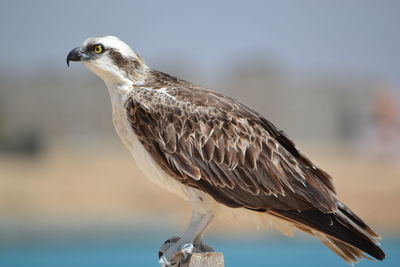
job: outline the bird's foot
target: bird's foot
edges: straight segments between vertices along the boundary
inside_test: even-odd
[[[189,260],[190,256],[193,252],[197,252],[193,244],[189,243],[182,242],[179,237],[173,237],[164,242],[164,243],[161,247],[159,253],[159,262],[162,267],[169,266],[184,266]]]
[[[176,267],[174,266],[184,267],[188,264],[192,253],[210,252],[214,250],[209,246],[205,244],[200,241],[195,240],[194,244],[181,241],[180,237],[172,237],[167,240],[164,243],[160,248],[159,253],[159,263],[163,266],[169,266]]]

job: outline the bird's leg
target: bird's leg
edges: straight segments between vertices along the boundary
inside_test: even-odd
[[[210,246],[206,244],[202,241],[204,230],[203,233],[199,234],[197,238],[196,238],[193,243],[194,246],[198,251],[195,252],[214,252],[214,249]]]
[[[193,212],[193,214],[189,225],[187,229],[181,238],[177,237],[173,237],[166,241],[160,250],[159,257],[160,255],[159,263],[163,266],[173,266],[180,263],[185,261],[191,253],[196,252],[200,252],[204,249],[213,250],[208,246],[201,242],[201,238],[203,233],[214,217],[215,216],[211,213]]]

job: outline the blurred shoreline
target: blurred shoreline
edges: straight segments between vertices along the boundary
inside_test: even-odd
[[[34,232],[41,228],[50,229],[54,227],[62,229],[89,229],[93,227],[114,227],[128,229],[129,224],[133,228],[142,228],[150,224],[156,227],[170,227],[174,229],[183,229],[190,217],[190,207],[187,202],[155,185],[142,176],[129,154],[122,146],[105,146],[89,149],[76,150],[68,146],[58,144],[41,156],[35,158],[13,157],[9,155],[0,155],[1,178],[0,183],[0,214],[3,223],[0,223],[0,232],[5,233],[14,227]],[[400,228],[400,214],[395,206],[400,202],[399,188],[400,184],[400,165],[367,158],[359,158],[347,147],[336,145],[309,145],[305,144],[299,147],[318,165],[332,176],[340,199],[350,207],[371,226],[386,236],[398,235]],[[211,233],[232,233],[243,232],[251,233],[257,231],[253,222],[245,218],[236,218],[234,224],[226,223],[230,218],[217,220],[211,229]],[[108,142],[113,145],[115,139]],[[274,230],[269,232],[278,233]]]

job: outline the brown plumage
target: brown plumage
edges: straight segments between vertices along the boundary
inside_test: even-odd
[[[365,252],[380,260],[384,259],[384,253],[377,245],[378,235],[359,218],[337,199],[331,177],[316,166],[296,148],[293,142],[280,130],[262,116],[245,105],[231,98],[160,72],[151,70],[147,75],[143,85],[137,87],[133,96],[129,97],[125,105],[130,123],[140,142],[164,171],[182,183],[208,193],[217,201],[232,208],[242,207],[259,212],[264,212],[290,222],[298,229],[316,236],[337,254],[349,262],[356,262],[359,258],[366,257]]]
[[[293,142],[280,130],[261,115],[238,101],[207,89],[154,70],[145,65],[142,59],[125,43],[113,36],[88,38],[81,46],[74,49],[67,55],[67,61],[80,61],[105,81],[111,97],[114,125],[119,136],[134,158],[145,175],[157,183],[177,193],[191,201],[193,212],[190,225],[177,242],[160,255],[160,263],[164,266],[171,266],[178,262],[177,257],[187,252],[188,244],[201,244],[202,235],[222,205],[232,208],[246,209],[253,214],[260,214],[265,219],[268,214],[280,222],[276,225],[287,234],[289,229],[286,224],[313,235],[349,263],[356,262],[368,254],[381,261],[386,255],[378,246],[378,235],[337,198],[331,177],[316,166],[296,148]],[[95,47],[101,47],[100,52],[96,51]]]

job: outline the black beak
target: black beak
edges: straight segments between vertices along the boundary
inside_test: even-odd
[[[72,61],[81,61],[84,56],[82,49],[79,47],[77,47],[70,51],[68,55],[66,60],[67,64],[67,66],[69,66],[69,62]]]

